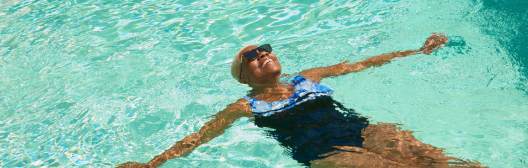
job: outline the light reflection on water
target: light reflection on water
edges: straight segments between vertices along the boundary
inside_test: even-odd
[[[445,32],[457,42],[432,55],[406,58],[376,69],[324,81],[336,90],[335,99],[376,121],[395,122],[415,131],[418,138],[428,143],[445,148],[448,153],[463,158],[477,160],[491,167],[526,167],[528,126],[526,83],[526,60],[524,47],[519,47],[519,41],[527,41],[521,34],[528,17],[512,7],[526,8],[526,3],[510,4],[492,3],[488,1],[445,2],[397,1],[367,2],[363,1],[286,2],[251,2],[91,1],[52,2],[46,1],[5,1],[0,4],[0,146],[4,150],[0,155],[0,167],[54,166],[67,167],[75,166],[108,167],[129,160],[146,161],[183,137],[199,129],[214,113],[245,94],[247,87],[239,85],[229,76],[229,67],[232,56],[242,45],[256,43],[271,43],[279,56],[285,72],[290,73],[316,66],[328,65],[345,60],[357,61],[379,53],[419,47],[430,32]],[[266,167],[285,167],[298,166],[277,142],[263,134],[263,130],[246,119],[239,121],[222,136],[199,148],[187,157],[169,161],[166,166],[241,167],[255,166]],[[515,28],[505,30],[510,25]]]

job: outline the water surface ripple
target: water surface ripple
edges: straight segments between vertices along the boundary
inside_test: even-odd
[[[279,56],[285,73],[294,73],[306,68],[333,64],[344,60],[357,61],[376,54],[419,47],[431,32],[446,32],[453,41],[447,47],[429,56],[423,55],[396,60],[389,64],[362,72],[323,81],[336,90],[335,99],[376,121],[400,123],[403,128],[413,130],[419,140],[444,148],[448,154],[466,159],[476,160],[491,167],[527,167],[528,143],[528,97],[526,49],[521,42],[528,40],[523,35],[528,19],[525,10],[528,4],[522,0],[507,2],[482,0],[444,1],[393,0],[375,1],[186,1],[147,0],[143,1],[112,1],[94,0],[54,1],[5,0],[0,3],[0,150],[0,167],[109,167],[130,160],[145,162],[185,136],[198,130],[217,111],[246,94],[248,87],[237,84],[230,76],[229,68],[232,57],[242,45],[271,43]],[[225,134],[198,148],[188,156],[169,161],[164,167],[300,167],[275,140],[265,135],[265,131],[257,127],[248,119],[242,119],[234,124]]]

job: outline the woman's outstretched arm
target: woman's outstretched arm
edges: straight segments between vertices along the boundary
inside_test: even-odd
[[[216,114],[213,119],[207,122],[198,132],[190,134],[181,140],[177,142],[171,147],[162,153],[156,156],[147,163],[146,164],[134,162],[129,162],[118,165],[117,167],[123,168],[128,167],[142,167],[153,168],[159,166],[168,160],[176,157],[180,157],[185,155],[189,153],[194,149],[200,145],[207,142],[216,137],[223,134],[224,130],[228,128],[233,122],[242,117],[247,117],[252,116],[247,101],[243,99],[241,99],[236,102],[229,105],[223,110]]]
[[[379,66],[389,62],[395,58],[408,56],[417,54],[419,53],[428,54],[432,53],[432,51],[437,49],[447,42],[447,38],[443,35],[437,34],[433,34],[429,37],[428,37],[424,44],[420,49],[416,50],[411,50],[399,51],[378,55],[359,62],[353,63],[352,64],[347,61],[337,64],[325,67],[319,67],[306,70],[302,71],[300,74],[314,81],[318,82],[322,79],[328,77],[338,76],[346,74],[353,72],[357,72],[367,68],[375,66]]]

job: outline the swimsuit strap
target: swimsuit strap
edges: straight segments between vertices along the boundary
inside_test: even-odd
[[[253,98],[246,95],[247,96],[242,97],[250,103],[250,105],[253,104],[253,103],[256,99]]]
[[[252,113],[257,116],[269,116],[273,114],[287,110],[297,105],[307,101],[312,100],[318,97],[323,96],[330,96],[333,92],[333,90],[326,86],[312,81],[300,75],[297,75],[289,82],[294,86],[295,90],[292,96],[286,99],[270,102],[265,101],[256,99],[248,96],[243,96],[249,103],[251,107]]]

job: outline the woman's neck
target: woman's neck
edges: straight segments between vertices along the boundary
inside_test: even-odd
[[[268,93],[272,92],[278,89],[284,88],[284,85],[280,83],[280,75],[277,75],[276,77],[266,80],[266,82],[255,83],[251,83],[250,85],[251,89],[252,87],[251,94],[255,94]]]
[[[251,93],[264,93],[273,92],[273,91],[278,89],[282,87],[280,83],[281,82],[274,82],[274,83],[256,84],[252,84],[251,86],[252,88]]]

